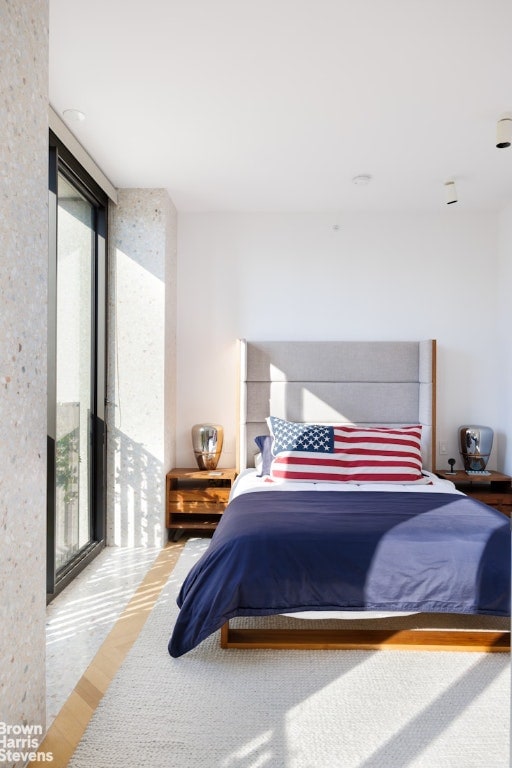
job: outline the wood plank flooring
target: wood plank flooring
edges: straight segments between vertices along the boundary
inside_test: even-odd
[[[38,749],[41,752],[51,752],[53,756],[52,768],[66,768],[95,710],[145,623],[171,573],[186,542],[185,538],[177,542],[169,542],[162,550],[112,628],[99,650],[52,724]],[[40,766],[40,762],[32,762],[28,766]]]

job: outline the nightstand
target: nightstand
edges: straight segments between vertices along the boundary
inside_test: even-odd
[[[512,509],[512,477],[498,472],[491,471],[489,475],[469,475],[463,470],[456,470],[454,475],[447,471],[439,470],[434,471],[441,478],[449,480],[453,482],[457,488],[466,494],[483,502],[495,508],[510,517]]]
[[[231,488],[237,474],[235,469],[219,469],[212,471],[189,468],[175,468],[166,474],[166,525],[170,535],[175,534],[185,529],[200,531],[211,531],[215,529],[227,504]]]

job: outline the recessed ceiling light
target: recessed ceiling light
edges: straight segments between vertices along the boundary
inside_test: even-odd
[[[372,176],[368,174],[362,174],[356,176],[352,178],[352,182],[356,185],[360,185],[362,186],[367,185],[371,182],[372,178]]]
[[[77,123],[83,122],[85,119],[85,114],[79,110],[75,109],[66,109],[62,112],[63,116],[68,122]]]

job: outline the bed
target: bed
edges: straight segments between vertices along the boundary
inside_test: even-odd
[[[435,395],[436,343],[430,340],[417,342],[240,342],[238,477],[229,503],[207,551],[186,577],[178,599],[180,610],[168,648],[174,658],[190,651],[219,628],[223,648],[406,648],[504,651],[510,648],[510,535],[507,517],[457,491],[452,484],[435,476]],[[425,617],[441,618],[441,627],[431,628]],[[273,618],[285,615],[284,626],[273,626]]]

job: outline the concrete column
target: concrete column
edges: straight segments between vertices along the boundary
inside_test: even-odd
[[[165,499],[165,475],[174,461],[176,326],[176,210],[165,190],[130,189],[119,191],[118,204],[112,211],[110,222],[109,321],[108,400],[107,418],[108,432],[108,508],[107,543],[111,545],[152,547],[161,545],[165,539],[164,505]]]
[[[0,721],[13,725],[27,724],[34,727],[33,738],[45,728],[46,493],[47,371],[48,195],[48,0],[26,0],[22,2],[0,4],[0,49],[3,55],[0,76],[0,441]]]

